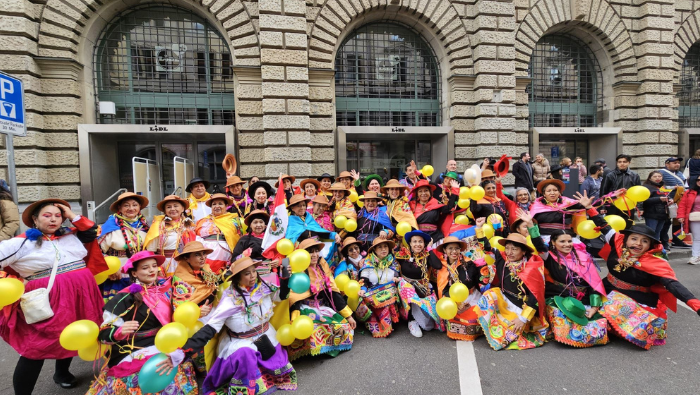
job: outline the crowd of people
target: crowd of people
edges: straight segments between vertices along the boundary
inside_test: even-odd
[[[199,324],[185,345],[157,360],[158,374],[174,376],[160,394],[258,394],[297,389],[297,375],[291,362],[303,356],[336,356],[352,348],[357,327],[364,327],[372,337],[385,338],[404,322],[417,339],[426,331],[441,331],[450,339],[475,342],[482,336],[494,350],[536,348],[551,340],[575,347],[607,345],[612,334],[645,349],[665,344],[668,308],[675,311],[678,299],[698,313],[700,301],[678,281],[666,258],[672,227],[675,237],[700,231],[700,172],[691,161],[689,183],[680,168],[681,158],[670,157],[662,170],[651,172],[643,185],[651,191],[648,199],[623,211],[613,203],[641,181],[630,168],[631,157],[619,154],[613,171],[600,159],[587,169],[580,157],[551,166],[543,156],[524,153],[512,166],[516,189],[511,194],[501,185],[510,168],[507,158],[483,161],[459,175],[456,161],[450,159],[444,172],[431,179],[432,173],[412,162],[405,167],[405,176],[387,180],[377,175],[362,176],[354,170],[298,181],[293,175],[281,175],[274,186],[257,178],[246,180],[229,173],[224,193],[215,192],[207,180],[195,177],[186,188],[189,197],[167,196],[156,205],[161,214],[148,221],[140,211],[150,203],[146,197],[128,191],[109,206],[113,214],[101,225],[73,212],[68,201],[47,198],[30,204],[20,216],[29,231],[0,242],[0,277],[21,279],[25,292],[21,300],[5,305],[0,316],[0,336],[20,354],[13,380],[16,395],[31,395],[45,360],[57,360],[53,380],[64,389],[78,385],[69,368],[75,353],[61,346],[61,331],[76,320],[90,320],[99,325],[99,341],[110,349],[95,365],[99,370],[88,394],[141,394],[143,368],[151,358],[160,358],[156,338],[160,329],[173,322],[174,310],[190,301],[200,307]],[[308,251],[308,266],[299,272],[269,239],[289,241],[295,251]],[[282,343],[280,327],[308,316],[312,335]],[[95,277],[109,269],[104,257],[117,257],[121,267],[98,285]],[[596,239],[579,237],[578,225],[589,219],[595,224]],[[604,214],[624,217],[624,229],[614,230]],[[47,299],[43,304],[24,296],[44,288]],[[594,258],[604,259],[609,273],[602,277]],[[700,248],[693,243],[692,264],[700,263]],[[302,272],[309,283],[301,287],[293,277]],[[570,169],[578,169],[578,180],[566,177]],[[359,289],[351,291],[349,281],[357,281]],[[453,302],[457,311],[447,312]],[[700,151],[693,160],[700,164]]]

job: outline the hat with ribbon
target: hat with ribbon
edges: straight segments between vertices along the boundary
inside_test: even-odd
[[[144,209],[149,204],[149,200],[145,196],[139,195],[133,192],[127,192],[120,194],[116,201],[110,205],[110,211],[117,213],[120,204],[124,201],[128,199],[133,199],[139,203],[141,209]]]
[[[589,321],[585,314],[586,314],[586,308],[584,304],[576,298],[570,297],[566,297],[564,298],[558,295],[553,298],[557,308],[562,311],[567,318],[576,323],[583,326],[587,325]]]

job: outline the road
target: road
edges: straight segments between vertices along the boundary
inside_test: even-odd
[[[558,393],[575,394],[605,393],[610,394],[698,394],[700,385],[700,317],[690,310],[679,305],[678,314],[669,313],[668,344],[646,351],[615,337],[607,346],[585,349],[576,349],[552,342],[538,349],[522,351],[493,351],[483,338],[471,343],[451,341],[444,333],[428,332],[420,339],[412,338],[404,322],[397,324],[397,330],[385,339],[373,339],[366,331],[357,333],[354,348],[336,357],[304,358],[294,363],[299,379],[298,395],[325,394],[474,394],[501,394],[517,392],[524,394]],[[63,391],[52,382],[53,362],[46,362],[34,394],[51,395],[85,394],[93,375],[92,364],[75,359],[71,370],[80,380],[80,387]],[[0,394],[12,394],[12,374],[18,356],[6,343],[0,343]],[[671,260],[678,278],[696,295],[700,295],[700,267],[687,265],[687,258]]]

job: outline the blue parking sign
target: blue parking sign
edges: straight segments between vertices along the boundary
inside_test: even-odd
[[[24,106],[24,98],[23,85],[21,80],[7,74],[0,72],[0,133],[21,136],[26,135],[26,128]]]

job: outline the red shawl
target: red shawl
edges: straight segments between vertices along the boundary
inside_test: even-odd
[[[538,310],[541,322],[544,322],[546,305],[545,300],[544,262],[540,256],[533,254],[529,260],[524,265],[523,269],[518,274],[518,276],[532,293],[534,294],[538,303]],[[507,258],[504,252],[500,252],[503,259],[507,262]]]
[[[425,206],[424,210],[417,214],[417,209],[419,205],[416,200],[410,200],[409,205],[418,223],[418,218],[424,213],[429,211],[441,209],[445,205],[438,202],[436,198],[431,198]],[[449,233],[452,221],[443,220],[441,224],[437,224],[440,228],[445,238]]]
[[[659,257],[653,255],[662,252],[662,247],[659,243],[656,247],[649,250],[637,259],[641,265],[634,268],[655,276],[671,279],[677,281],[674,270],[670,266],[668,262]],[[662,285],[658,283],[651,286],[651,291],[657,293],[662,303],[663,303],[675,313],[677,310],[677,300],[675,296]],[[622,251],[624,238],[624,234],[617,233],[614,237],[613,241],[618,257],[622,256]],[[611,244],[607,243],[600,252],[599,256],[607,261],[609,255],[611,251]]]

